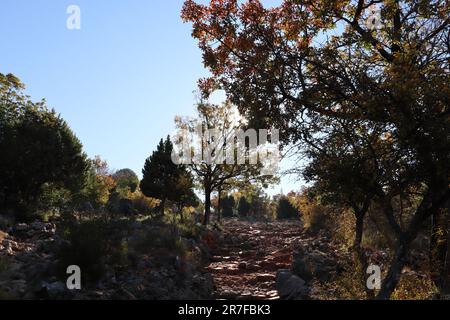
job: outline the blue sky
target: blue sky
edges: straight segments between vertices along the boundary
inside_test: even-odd
[[[191,35],[190,24],[183,24],[179,16],[183,0],[33,0],[0,0],[0,73],[14,73],[28,86],[26,91],[35,101],[46,97],[47,103],[64,117],[82,142],[89,156],[99,155],[107,160],[112,170],[128,167],[140,174],[144,162],[161,138],[172,132],[174,115],[193,115],[197,80],[207,74],[202,64],[201,53]],[[74,4],[81,8],[81,30],[66,29],[67,7]],[[274,191],[296,189],[301,186],[290,178],[284,178],[281,186],[275,187]],[[262,2],[271,5],[280,1],[268,0]]]

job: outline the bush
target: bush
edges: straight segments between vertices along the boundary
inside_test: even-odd
[[[342,266],[344,271],[338,274],[327,282],[315,282],[316,289],[316,293],[311,299],[318,300],[363,300],[367,299],[365,288],[361,280],[360,276],[355,274],[355,266],[351,260],[347,261],[341,261]]]
[[[121,195],[123,197],[127,197],[127,196],[129,192],[134,193],[136,190],[139,184],[139,180],[137,175],[130,169],[122,169],[120,170],[115,172],[112,176],[112,177],[116,183],[118,191]]]
[[[79,222],[73,221],[69,222],[64,229],[63,237],[69,242],[62,246],[59,255],[63,271],[70,265],[78,265],[81,269],[84,282],[94,282],[100,279],[104,272],[107,245],[104,224],[99,218],[95,220]]]
[[[1,289],[0,290],[0,301],[3,300],[14,300],[18,298],[16,297],[14,297],[9,293]]]
[[[438,291],[431,279],[427,277],[421,277],[417,275],[411,275],[403,274],[395,290],[392,295],[391,300],[427,300],[432,299],[434,295],[438,294]]]
[[[326,206],[321,203],[319,198],[314,196],[305,191],[301,193],[296,195],[293,201],[297,209],[302,213],[302,217],[304,224],[304,226],[309,232],[314,233],[318,232],[320,230],[324,230],[332,234],[333,234],[337,226],[336,221],[333,217],[338,213],[343,211],[339,208],[333,208],[330,206]]]
[[[205,227],[201,224],[196,223],[194,218],[191,216],[187,219],[185,219],[185,221],[177,226],[182,235],[187,238],[195,240],[198,240],[203,232],[205,231]]]
[[[161,255],[174,254],[183,257],[187,255],[188,249],[186,245],[182,239],[177,235],[171,231],[172,229],[168,225],[156,226],[156,225],[143,232],[138,233],[136,238],[133,242],[132,247],[135,251],[146,254],[151,253],[156,253]]]
[[[147,197],[138,190],[132,194],[131,193],[130,199],[132,202],[133,207],[135,211],[139,214],[144,215],[148,215],[152,214],[155,210],[155,209],[159,204],[159,200],[153,198]]]
[[[231,195],[229,196],[225,196],[221,201],[222,216],[225,217],[232,217],[234,214],[233,209],[235,205],[235,201],[233,196]]]
[[[72,194],[68,189],[60,187],[50,183],[43,184],[41,196],[38,201],[38,205],[37,209],[40,216],[43,217],[51,215],[55,215],[59,214],[66,208],[71,205],[72,199]]]
[[[111,176],[109,167],[106,161],[102,160],[99,156],[95,156],[95,158],[88,161],[89,167],[87,171],[86,184],[80,192],[78,202],[83,204],[88,202],[96,209],[104,208],[108,203],[109,198],[110,200],[111,193],[116,187],[116,183]]]
[[[328,221],[328,217],[329,219],[328,213],[326,209],[326,207],[318,205],[313,205],[305,216],[305,220],[306,222],[305,227],[310,231],[314,233],[319,231],[320,230],[326,230],[330,231],[328,227],[329,226]]]
[[[246,197],[243,196],[239,199],[237,211],[238,209],[238,215],[242,217],[246,217],[249,213],[250,209],[250,204],[246,198]]]
[[[126,264],[125,258],[127,249],[122,240],[125,232],[127,231],[127,221],[106,221],[101,218],[95,217],[90,220],[85,220],[77,221],[76,219],[64,217],[64,220],[61,225],[63,239],[67,241],[61,248],[59,254],[61,269],[64,273],[68,265],[78,265],[81,269],[84,283],[92,283],[98,281],[103,275],[105,271],[105,265]]]
[[[300,216],[300,212],[295,208],[287,197],[281,197],[278,202],[277,213],[277,219],[281,220],[284,219],[298,219]]]

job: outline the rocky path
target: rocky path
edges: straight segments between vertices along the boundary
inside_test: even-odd
[[[296,221],[282,222],[250,222],[234,220],[224,221],[224,230],[223,243],[213,251],[212,263],[208,267],[209,272],[213,275],[215,288],[215,299],[240,299],[244,300],[261,299],[278,299],[278,294],[276,288],[276,272],[280,269],[287,269],[291,268],[293,244],[301,238],[302,224]]]

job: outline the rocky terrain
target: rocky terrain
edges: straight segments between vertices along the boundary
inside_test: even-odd
[[[103,277],[96,283],[77,291],[68,290],[64,280],[67,275],[62,275],[56,254],[64,241],[60,237],[56,232],[56,224],[36,221],[30,224],[19,224],[5,232],[0,230],[0,299],[149,299],[205,299],[211,297],[212,287],[212,277],[204,271],[202,264],[207,254],[206,249],[202,244],[184,239],[190,251],[191,260],[186,261],[175,255],[157,255],[150,252],[133,257],[134,262],[126,267],[119,268],[111,265],[106,265],[106,271]],[[135,229],[144,229],[148,226],[138,224]]]
[[[200,242],[184,239],[191,254],[188,262],[175,255],[163,255],[150,252],[133,257],[134,263],[122,268],[107,265],[105,274],[99,282],[92,286],[78,291],[68,291],[59,270],[57,251],[63,242],[56,230],[56,224],[36,221],[29,224],[18,224],[6,232],[0,231],[0,292],[3,298],[36,299],[244,299],[310,299],[314,293],[314,280],[327,280],[339,271],[337,260],[338,251],[325,236],[308,237],[303,230],[302,223],[298,221],[276,222],[250,222],[231,219],[224,222],[222,232],[214,231],[204,232]],[[132,233],[151,232],[145,224],[135,223]],[[128,240],[133,242],[133,235]]]
[[[30,224],[18,224],[6,232],[0,230],[0,293],[7,298],[21,298],[30,299],[38,296],[48,289],[51,292],[55,291],[59,285],[55,277],[50,276],[55,273],[55,259],[53,253],[58,243],[59,239],[56,233],[55,225],[52,223],[45,223],[36,221]]]
[[[233,220],[229,220],[223,223],[224,230],[221,244],[212,250],[212,262],[207,268],[213,275],[215,287],[214,297],[218,299],[242,299],[246,300],[257,299],[310,299],[315,292],[313,280],[328,280],[341,270],[337,262],[339,253],[338,248],[326,237],[321,235],[310,237],[304,232],[302,223],[298,221],[276,222],[252,222]]]
[[[104,275],[97,282],[89,284],[78,291],[67,290],[65,281],[67,275],[62,273],[58,253],[66,242],[57,231],[57,223],[36,221],[29,224],[18,224],[5,231],[0,231],[0,299],[14,298],[19,299],[225,299],[229,300],[308,299],[365,298],[363,289],[359,288],[349,296],[341,293],[345,286],[350,286],[350,290],[358,286],[358,272],[352,269],[352,256],[348,249],[321,232],[312,235],[305,231],[300,221],[251,222],[243,220],[231,219],[224,221],[218,229],[204,229],[197,240],[183,236],[178,237],[186,254],[182,256],[170,250],[153,249],[154,243],[147,240],[142,243],[142,235],[150,235],[149,239],[163,237],[164,233],[173,232],[165,227],[148,222],[134,222],[123,236],[127,246],[124,263],[118,265],[105,261]],[[426,279],[425,273],[416,265],[425,263],[426,257],[421,254],[413,254],[403,273],[405,278],[411,278],[411,285],[423,283]],[[367,254],[371,263],[384,266],[388,258],[385,252],[368,250]],[[339,282],[338,277],[343,278],[347,283]]]

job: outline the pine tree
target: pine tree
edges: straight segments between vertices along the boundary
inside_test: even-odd
[[[223,217],[232,217],[233,215],[233,209],[235,205],[235,201],[233,196],[231,194],[230,196],[226,196],[221,202],[222,209],[222,213]]]
[[[156,198],[160,200],[160,213],[163,217],[165,207],[167,201],[175,202],[180,208],[185,207],[198,205],[198,199],[193,190],[193,176],[187,171],[185,166],[173,164],[172,157],[173,145],[169,137],[164,141],[162,138],[156,150],[146,161],[143,171],[143,178],[140,184],[140,188],[143,194],[148,197]]]
[[[0,214],[10,211],[15,214],[17,220],[28,220],[35,212],[38,207],[46,206],[42,199],[59,202],[62,193],[68,193],[72,199],[83,188],[89,165],[81,143],[65,121],[57,113],[46,106],[45,101],[34,102],[23,93],[24,86],[18,78],[11,74],[6,75],[0,74]]]
[[[161,139],[156,151],[154,151],[150,157],[146,161],[142,172],[144,177],[140,183],[140,189],[145,196],[160,199],[160,213],[163,217],[166,203],[167,200],[171,200],[171,195],[176,188],[177,180],[180,174],[180,170],[176,164],[174,164],[171,158],[173,147],[169,137],[165,141]]]
[[[299,212],[292,204],[287,197],[281,197],[278,202],[277,213],[277,217],[279,220],[284,219],[292,219],[299,218],[300,213]]]
[[[169,197],[169,200],[176,202],[180,209],[184,207],[195,207],[199,204],[199,200],[193,189],[194,189],[193,185],[193,178],[191,172],[187,171],[185,166],[178,166],[178,170],[177,175],[175,178],[175,185]]]
[[[247,216],[250,210],[250,205],[246,198],[243,196],[242,196],[239,201],[238,206],[238,212],[239,216]]]

